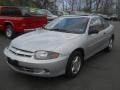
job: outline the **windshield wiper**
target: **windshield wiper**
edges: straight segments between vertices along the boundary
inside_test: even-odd
[[[68,30],[58,28],[54,28],[52,29],[46,29],[48,30],[61,32],[68,32]]]
[[[67,30],[57,28],[53,29],[55,28],[51,29],[52,30],[62,32],[66,32]]]
[[[44,26],[44,29],[52,31],[64,32],[69,33],[74,33],[68,30],[57,28],[52,28],[54,29],[45,28]]]

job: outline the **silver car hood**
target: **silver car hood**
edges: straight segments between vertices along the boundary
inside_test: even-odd
[[[34,52],[38,50],[46,50],[50,51],[53,50],[53,51],[61,46],[63,45],[61,44],[64,44],[72,40],[72,39],[76,39],[76,38],[81,35],[78,34],[67,33],[61,32],[51,31],[43,30],[38,30],[40,31],[36,31],[26,34],[23,35],[18,37],[12,41],[10,46],[11,46],[24,50],[26,50]]]

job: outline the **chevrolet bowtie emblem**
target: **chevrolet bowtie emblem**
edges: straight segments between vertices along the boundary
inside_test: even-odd
[[[20,53],[20,51],[16,51],[16,53]]]

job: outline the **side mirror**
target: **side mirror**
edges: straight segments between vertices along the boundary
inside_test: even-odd
[[[90,29],[88,32],[89,35],[94,34],[98,34],[100,32],[98,30]]]

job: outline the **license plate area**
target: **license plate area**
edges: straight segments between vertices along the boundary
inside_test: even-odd
[[[24,66],[21,66],[19,63],[19,61],[10,59],[9,57],[8,59],[8,63],[15,68],[22,71],[33,72],[34,72],[34,69]]]
[[[16,60],[11,60],[9,57],[8,59],[8,63],[14,66],[19,66],[19,62]]]

